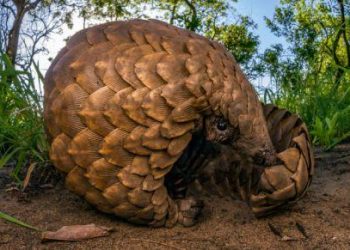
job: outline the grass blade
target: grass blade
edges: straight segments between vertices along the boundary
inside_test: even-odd
[[[27,224],[21,221],[16,218],[9,215],[0,211],[0,218],[4,219],[5,220],[18,225],[24,227],[37,231],[41,231],[41,230],[33,226]]]

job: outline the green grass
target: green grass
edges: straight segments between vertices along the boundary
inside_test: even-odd
[[[16,182],[21,183],[23,178],[21,175],[21,170],[25,170],[30,164],[35,162],[40,166],[45,166],[48,161],[48,145],[46,141],[43,124],[43,119],[42,94],[34,84],[33,72],[26,72],[15,69],[6,55],[2,54],[0,57],[0,168],[14,166],[11,176]],[[42,76],[38,70],[36,72],[40,87],[42,83]]]
[[[279,83],[280,89],[274,93],[269,89],[265,90],[264,101],[274,103],[300,115],[307,125],[313,140],[313,143],[321,146],[328,150],[346,139],[350,136],[350,91],[349,78],[346,74],[341,84],[338,88],[334,88],[333,79],[331,74],[326,74],[316,77],[312,74],[308,75],[306,71],[305,81],[297,86],[292,86],[287,83]]]
[[[23,227],[31,229],[36,231],[40,231],[40,229],[30,225],[14,217],[0,211],[0,218],[12,223],[16,224]]]

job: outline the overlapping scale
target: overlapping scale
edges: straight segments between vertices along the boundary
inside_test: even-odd
[[[246,131],[249,131],[249,119],[257,118],[251,124],[257,124],[262,112],[255,92],[245,78],[231,55],[219,44],[185,30],[154,20],[133,20],[121,22],[113,22],[86,29],[74,35],[54,61],[47,74],[45,84],[45,120],[49,135],[52,139],[50,157],[57,168],[67,173],[66,182],[69,189],[83,197],[102,211],[115,214],[132,222],[157,226],[173,226],[177,222],[179,211],[177,205],[169,195],[164,182],[165,178],[193,138],[192,136],[204,115],[212,114],[223,115],[228,118],[232,125],[238,126],[238,114],[244,114]],[[283,202],[283,197],[288,197],[289,183],[298,183],[294,192],[301,193],[309,183],[305,173],[313,172],[312,153],[301,154],[297,164],[281,172],[272,169],[264,174],[267,183],[272,185],[269,197],[257,194],[256,202],[264,211]],[[304,127],[295,120],[292,115],[285,124],[282,118],[279,134],[275,138],[281,145],[293,144],[297,150],[310,150],[307,136],[292,140],[306,131]],[[292,164],[292,158],[282,150],[280,158],[284,164]],[[283,179],[287,174],[286,170],[293,172],[289,180]],[[291,135],[288,131],[296,126]],[[203,164],[203,153],[200,157]],[[247,112],[253,113],[245,117]]]

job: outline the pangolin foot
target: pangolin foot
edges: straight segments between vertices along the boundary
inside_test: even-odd
[[[178,208],[178,223],[186,227],[194,226],[193,225],[197,223],[198,218],[201,213],[202,209],[204,206],[204,202],[201,200],[195,199],[194,197],[190,196],[180,200],[177,200]]]

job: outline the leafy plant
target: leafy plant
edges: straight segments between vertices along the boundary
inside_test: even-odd
[[[39,87],[35,85],[35,81],[33,77],[33,73],[24,71],[18,70],[12,65],[9,59],[6,55],[2,54],[0,57],[0,168],[12,166],[13,168],[11,175],[16,182],[21,182],[20,171],[31,163],[35,162],[40,166],[44,166],[48,160],[48,147],[45,136],[42,118],[42,96],[39,90],[42,82],[42,77],[39,71],[36,71],[39,81]]]
[[[343,110],[335,112],[331,117],[326,117],[323,121],[318,117],[316,117],[314,126],[311,132],[314,138],[314,142],[323,145],[325,145],[327,150],[333,147],[350,136],[350,131],[341,129],[343,125],[344,121],[348,120],[347,118],[350,114],[350,107]]]
[[[350,136],[350,87],[340,86],[338,91],[334,91],[332,87],[330,76],[324,76],[316,82],[310,79],[314,76],[310,72],[308,79],[298,86],[294,85],[293,87],[287,84],[275,92],[270,89],[265,89],[264,96],[264,102],[271,102],[288,109],[300,115],[301,117],[307,124],[315,144],[323,146],[328,150]]]

